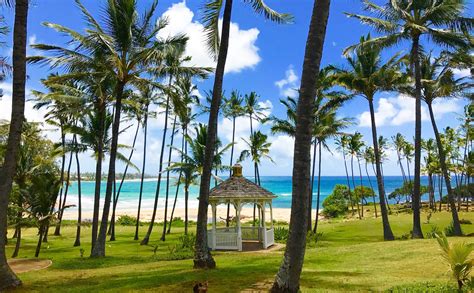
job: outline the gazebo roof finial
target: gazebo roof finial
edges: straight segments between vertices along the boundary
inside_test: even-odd
[[[235,177],[240,177],[244,176],[242,174],[242,166],[240,164],[236,164],[231,168],[233,169],[232,176]]]

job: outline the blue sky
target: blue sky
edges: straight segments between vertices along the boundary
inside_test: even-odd
[[[295,21],[290,25],[277,25],[254,14],[250,7],[241,0],[234,1],[233,22],[231,33],[229,58],[224,83],[225,92],[236,89],[244,94],[254,90],[261,96],[260,100],[269,108],[269,114],[284,117],[284,110],[278,100],[288,94],[295,94],[291,89],[298,88],[308,27],[313,1],[309,0],[268,0],[267,3],[276,10],[293,14]],[[64,44],[66,39],[54,31],[41,25],[43,21],[61,24],[80,31],[84,29],[83,20],[73,0],[43,0],[34,1],[30,10],[29,25],[29,43]],[[202,26],[199,22],[201,1],[160,0],[157,16],[164,14],[168,16],[170,23],[161,36],[171,35],[182,32],[188,33],[191,40],[186,52],[192,56],[195,65],[213,65],[202,42]],[[349,45],[357,43],[361,35],[371,32],[369,28],[360,24],[356,20],[347,18],[342,12],[361,12],[361,2],[353,0],[339,0],[332,3],[324,51],[323,65],[331,64],[344,65],[342,50]],[[410,98],[401,97],[395,93],[383,93],[376,98],[377,119],[379,134],[389,137],[399,132],[411,138],[414,132],[414,103]],[[276,163],[264,162],[261,168],[261,175],[291,175],[293,142],[288,136],[271,136],[272,145],[271,154]],[[345,104],[339,116],[354,117],[356,124],[347,131],[361,131],[369,145],[370,127],[368,127],[367,102],[361,98],[357,98]],[[459,124],[456,119],[466,101],[444,101],[434,107],[440,128]],[[158,116],[151,126],[147,173],[156,174],[162,127],[162,116]],[[344,175],[342,156],[333,150],[333,155],[328,152],[323,153],[323,175]],[[48,74],[48,68],[36,66],[28,66],[29,79],[27,85],[28,89],[42,89],[39,80]],[[0,85],[5,92],[5,96],[0,102],[0,119],[5,119],[9,117],[11,85],[9,80]],[[231,122],[221,118],[219,124],[222,141],[227,142],[230,138]],[[241,117],[237,124],[237,137],[245,137],[249,135],[249,120]],[[95,16],[100,17],[100,8],[104,1],[84,0],[84,4]],[[29,120],[42,121],[43,112],[33,111],[30,103],[25,112]],[[398,175],[398,168],[391,153],[392,160],[385,165],[385,175]],[[195,81],[201,94],[210,89],[213,81],[212,76],[208,81]],[[94,171],[94,162],[88,154],[83,154],[83,170]],[[431,126],[425,114],[423,125],[424,137],[432,136]],[[2,12],[10,26],[13,22],[12,9],[3,8]],[[2,50],[4,55],[11,55],[11,34],[6,39],[7,44]],[[409,44],[403,44],[399,47],[386,52],[384,58],[400,50],[407,50]],[[138,165],[141,161],[141,143],[139,141],[134,162]],[[124,143],[131,143],[132,134],[130,130],[120,140]],[[244,174],[252,174],[250,162],[244,164]],[[141,9],[149,5],[152,1],[140,0],[139,5]],[[244,145],[239,138],[236,149],[239,153]],[[52,140],[57,138],[57,132],[47,131]],[[263,132],[268,132],[268,126],[259,126]],[[29,48],[28,53],[32,55],[38,53]]]

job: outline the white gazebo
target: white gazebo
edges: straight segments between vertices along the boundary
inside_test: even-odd
[[[276,196],[272,193],[242,176],[242,167],[237,163],[233,168],[233,173],[231,177],[218,185],[210,191],[209,201],[212,211],[212,229],[208,231],[208,244],[211,250],[235,250],[242,251],[242,246],[243,242],[248,242],[259,243],[264,250],[274,244],[274,229],[273,224],[272,201]],[[217,206],[221,204],[231,204],[235,209],[235,226],[231,227],[217,227]],[[258,210],[258,226],[253,223],[249,225],[242,226],[241,219],[241,213],[242,207],[246,204],[255,204]],[[270,213],[270,225],[267,227],[265,214],[268,210]]]

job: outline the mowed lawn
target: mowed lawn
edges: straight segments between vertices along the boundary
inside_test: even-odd
[[[278,269],[284,251],[262,252],[220,252],[214,253],[218,268],[214,270],[194,270],[190,252],[177,250],[178,239],[183,233],[182,227],[175,227],[165,242],[159,241],[162,225],[156,226],[149,246],[140,246],[138,241],[133,241],[134,227],[120,226],[116,227],[117,241],[107,243],[107,257],[102,259],[92,259],[88,257],[90,249],[90,227],[84,227],[82,240],[83,258],[80,247],[73,247],[75,228],[73,225],[63,227],[62,236],[49,236],[49,242],[43,245],[40,257],[53,260],[53,265],[47,269],[19,274],[24,286],[14,292],[33,291],[44,292],[73,291],[71,292],[125,291],[191,292],[193,285],[197,282],[208,282],[209,292],[239,292],[243,290],[262,290],[268,287]],[[307,249],[301,282],[302,292],[355,291],[383,291],[398,285],[429,282],[439,284],[455,283],[450,277],[447,266],[441,257],[437,243],[434,239],[412,240],[401,240],[402,236],[410,232],[412,215],[408,214],[390,215],[391,224],[395,234],[400,240],[384,242],[382,236],[381,219],[347,220],[341,219],[321,222],[319,231],[323,233],[322,239],[315,246]],[[24,230],[19,258],[33,258],[36,243],[36,229],[30,228]],[[431,231],[433,224],[443,229],[450,224],[450,213],[446,212],[433,213],[429,223],[427,223],[427,213],[422,214],[423,229],[425,233]],[[450,242],[474,242],[474,237],[449,237]],[[474,213],[460,212],[460,218],[474,222]],[[474,233],[474,225],[463,224],[464,234]],[[8,256],[12,254],[14,243],[13,239],[7,248]],[[146,226],[142,226],[142,233],[146,231]]]

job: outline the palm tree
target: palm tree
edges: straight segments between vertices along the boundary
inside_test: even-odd
[[[233,0],[207,0],[205,4],[203,16],[204,27],[207,43],[210,53],[214,56],[217,61],[209,115],[208,130],[209,134],[206,144],[206,152],[202,177],[200,185],[199,198],[198,218],[197,222],[195,254],[194,263],[194,268],[214,268],[216,263],[209,252],[207,241],[207,221],[208,199],[210,186],[211,170],[215,148],[219,108],[222,98],[223,80],[229,45],[229,38]],[[281,23],[289,22],[291,18],[289,15],[276,12],[266,5],[263,0],[249,0],[244,3],[250,4],[255,12],[274,22]],[[219,21],[222,10],[224,10],[222,24],[222,33],[219,33]]]
[[[435,205],[434,192],[434,183],[433,176],[436,172],[437,165],[436,162],[437,162],[435,153],[437,152],[436,148],[436,144],[434,139],[422,140],[422,146],[425,151],[426,155],[424,158],[425,162],[425,171],[428,176],[428,188],[429,196],[430,208],[434,210],[436,209]]]
[[[230,162],[229,166],[233,166],[233,158],[235,142],[235,135],[236,119],[244,114],[244,108],[242,107],[243,99],[237,90],[233,90],[229,98],[223,98],[224,107],[223,108],[224,116],[232,120],[232,137],[231,144],[232,142],[230,157]],[[229,219],[230,211],[230,203],[227,204],[227,210],[226,225],[228,228],[230,217]],[[229,174],[229,178],[232,174],[232,169]]]
[[[186,134],[185,139],[187,143],[185,147],[184,151],[174,148],[183,158],[182,162],[174,163],[171,165],[169,169],[183,174],[182,178],[185,195],[185,234],[188,234],[188,207],[187,205],[189,197],[189,189],[191,185],[198,184],[198,180],[202,175],[206,144],[208,133],[208,129],[204,124],[199,124],[193,129],[196,134],[194,139]],[[218,153],[214,157],[213,168],[219,168],[221,164],[221,159],[223,155],[231,146],[231,144],[229,144],[220,149]],[[218,140],[216,145],[221,146],[221,142]],[[190,154],[188,154],[188,147],[189,145]]]
[[[385,240],[393,240],[394,238],[388,219],[388,214],[385,205],[385,191],[381,168],[381,161],[379,153],[377,129],[375,118],[374,101],[374,97],[377,92],[389,89],[401,81],[401,75],[398,70],[398,66],[400,62],[398,53],[385,62],[383,62],[380,57],[381,49],[371,43],[372,39],[369,34],[367,37],[361,37],[360,43],[352,53],[346,57],[349,66],[349,70],[339,69],[337,82],[355,94],[368,100],[371,119],[371,123],[373,147],[375,151],[375,162],[379,199],[381,207],[382,221]]]
[[[254,163],[254,167],[256,171],[255,176],[256,180],[256,184],[261,185],[260,175],[259,168],[262,159],[265,158],[273,162],[273,159],[269,155],[271,143],[267,141],[268,136],[259,131],[256,131],[251,135],[249,140],[242,138],[246,145],[247,145],[247,149],[244,149],[241,153],[237,162],[241,162],[250,157],[253,163]]]
[[[108,1],[103,10],[104,21],[102,25],[94,18],[80,2],[77,3],[89,26],[85,36],[59,25],[51,24],[47,25],[69,35],[75,43],[79,43],[84,54],[55,46],[38,45],[34,47],[52,52],[61,57],[53,59],[53,66],[65,65],[69,68],[91,66],[87,53],[99,51],[104,55],[100,61],[104,66],[105,73],[110,76],[114,82],[114,89],[113,94],[115,102],[114,109],[114,121],[112,127],[112,138],[110,152],[107,181],[102,218],[100,225],[100,230],[91,253],[92,257],[105,257],[105,245],[112,193],[115,180],[115,165],[117,157],[118,139],[123,100],[127,98],[126,93],[127,87],[144,85],[151,82],[142,76],[147,72],[156,72],[155,66],[161,67],[163,59],[177,48],[182,48],[188,40],[182,36],[173,37],[165,40],[155,38],[156,34],[166,25],[162,20],[155,24],[153,17],[157,5],[156,0],[140,18],[137,12],[137,4],[135,0],[119,0],[117,1]],[[50,58],[36,58],[37,61],[48,61]]]
[[[404,182],[407,182],[407,178],[402,162],[402,156],[404,148],[404,147],[407,142],[404,137],[401,133],[397,133],[394,137],[393,135],[392,138],[393,145],[397,153],[397,163],[400,167],[402,176]]]
[[[366,147],[364,153],[363,151],[363,155],[365,163],[365,168],[368,181],[371,189],[374,190],[371,178],[370,177],[368,169],[368,165],[369,163],[372,167],[375,163],[375,153],[373,147]],[[375,193],[373,193],[373,202],[375,215],[376,219],[378,217],[377,210],[375,195]]]
[[[24,121],[25,95],[26,71],[26,49],[28,6],[28,0],[15,0],[15,16],[13,38],[13,78],[12,109],[9,133],[4,162],[0,169],[0,236],[0,266],[0,290],[21,285],[21,282],[9,266],[6,259],[6,253],[5,249],[6,243],[6,238],[2,235],[6,235],[7,221],[7,212],[9,197],[12,187],[13,177],[16,172],[16,168],[17,156],[21,138],[22,129],[22,125]],[[12,1],[7,1],[7,4],[13,5]]]
[[[297,108],[297,118],[295,132],[295,147],[293,164],[292,199],[292,205],[288,240],[283,260],[272,287],[271,292],[297,292],[299,288],[299,281],[304,259],[307,228],[307,217],[302,215],[307,215],[309,191],[310,161],[313,124],[314,98],[316,96],[317,78],[319,72],[329,12],[330,0],[315,0],[311,20],[306,46],[301,83]]]
[[[354,175],[354,166],[353,160],[354,162],[354,157],[356,157],[358,161],[361,151],[364,146],[364,143],[362,139],[362,134],[358,132],[354,132],[356,133],[350,136],[350,140],[348,146],[348,151],[351,157],[351,161],[350,163],[351,169],[351,173],[353,188],[355,191],[356,187]],[[363,214],[361,214],[361,212],[359,200],[355,199],[357,207],[359,219],[363,218]],[[360,163],[359,166],[360,168]]]
[[[422,90],[422,98],[427,105],[437,145],[437,150],[439,157],[439,161],[442,173],[445,178],[445,183],[448,194],[448,199],[452,214],[453,220],[453,226],[456,232],[462,234],[462,232],[457,211],[455,207],[454,196],[451,184],[451,180],[447,165],[446,152],[441,140],[440,134],[436,122],[433,109],[433,102],[438,99],[443,98],[461,97],[465,90],[472,87],[471,82],[464,82],[464,78],[455,79],[452,69],[446,67],[442,68],[440,63],[441,59],[438,58],[433,60],[430,55],[428,55],[421,58],[420,62],[421,68],[421,74],[422,78],[421,82]]]
[[[200,105],[199,97],[196,95],[197,87],[192,82],[192,78],[188,76],[177,78],[176,85],[176,89],[183,102],[184,107],[177,114],[181,128],[182,136],[181,157],[181,163],[186,162],[186,157],[188,153],[188,141],[185,139],[188,135],[188,129],[193,120],[196,118],[197,114],[193,112],[192,105]],[[190,180],[192,181],[195,179],[185,179],[183,172],[179,172],[178,180],[177,180],[175,196],[169,224],[167,234],[170,234],[175,209],[180,186],[186,180]],[[185,235],[188,231],[188,206],[190,181],[188,181],[188,187],[187,185],[188,193],[185,192]]]
[[[420,216],[421,184],[420,178],[421,170],[421,111],[422,89],[422,75],[420,63],[421,43],[423,35],[432,40],[437,44],[450,47],[468,49],[472,44],[460,31],[471,30],[474,19],[467,17],[463,17],[462,13],[467,9],[467,3],[463,0],[454,0],[440,1],[434,0],[418,1],[392,0],[383,7],[367,0],[364,4],[367,10],[373,12],[376,16],[369,16],[353,14],[347,15],[358,19],[363,23],[370,25],[378,31],[388,34],[368,41],[371,45],[386,48],[407,40],[411,42],[410,67],[415,84],[415,159],[413,203],[413,222],[412,237],[417,238],[423,238]],[[462,235],[460,225],[454,224],[455,235]],[[453,213],[453,221],[458,222],[457,214]],[[445,180],[449,180],[449,174],[445,173]]]
[[[247,115],[248,115],[250,123],[250,135],[254,134],[253,133],[253,120],[257,121],[258,122],[262,121],[265,119],[265,115],[264,111],[269,109],[266,109],[268,108],[262,106],[258,101],[259,97],[256,92],[251,92],[250,94],[246,94],[244,100],[243,112]]]
[[[343,156],[347,185],[348,190],[350,205],[351,203],[351,208],[352,216],[354,216],[354,209],[352,197],[351,188],[348,169],[347,164],[347,159],[346,155],[348,154],[349,145],[351,137],[347,134],[343,134],[338,138],[336,139],[336,143],[337,147],[341,152]]]
[[[145,177],[146,157],[147,147],[148,121],[150,113],[149,108],[150,103],[156,100],[156,98],[153,86],[147,85],[143,87],[139,87],[140,95],[143,99],[143,123],[142,127],[144,132],[142,165],[141,172],[140,186],[138,202],[137,214],[137,218],[135,230],[134,240],[139,240],[139,234],[140,218],[142,199],[144,181]]]

